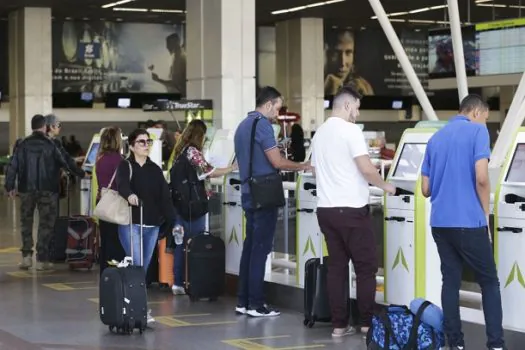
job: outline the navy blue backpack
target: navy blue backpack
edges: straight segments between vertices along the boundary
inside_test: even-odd
[[[432,304],[426,300],[420,307],[415,315],[405,306],[391,305],[387,307],[379,313],[373,316],[372,324],[368,332],[366,342],[368,350],[438,350],[445,345],[445,341],[444,334],[436,330],[429,325],[421,322],[421,317],[425,308]]]

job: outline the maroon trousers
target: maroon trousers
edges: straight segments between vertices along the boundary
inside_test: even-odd
[[[328,294],[332,317],[333,328],[345,328],[348,324],[349,316],[347,311],[346,288],[345,284],[348,283],[347,267],[351,259],[356,274],[357,290],[357,301],[361,326],[370,326],[372,315],[375,309],[376,275],[378,268],[378,263],[376,253],[376,244],[370,214],[369,205],[361,208],[340,207],[336,208],[317,208],[317,216],[321,231],[324,234],[328,250],[328,273],[327,280]]]

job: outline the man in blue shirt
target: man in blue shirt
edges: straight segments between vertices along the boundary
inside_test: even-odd
[[[462,279],[463,263],[474,271],[482,291],[483,305],[488,339],[487,348],[496,350],[504,348],[500,287],[488,227],[490,188],[488,165],[490,154],[490,139],[486,125],[489,109],[487,104],[478,95],[469,95],[461,102],[459,114],[429,140],[422,166],[422,194],[431,198],[432,205],[430,223],[441,261],[441,269],[443,277],[442,296],[442,305],[444,313],[444,329],[451,349],[464,349],[464,343],[459,308],[459,293]]]
[[[266,260],[272,249],[277,220],[278,208],[260,209],[256,210],[252,208],[252,202],[248,180],[252,126],[256,118],[260,117],[256,127],[253,157],[253,177],[274,173],[281,169],[293,171],[309,170],[309,165],[292,162],[282,157],[278,148],[271,121],[277,117],[283,102],[282,96],[274,87],[265,87],[261,91],[256,101],[256,109],[252,112],[239,124],[234,137],[235,152],[242,184],[242,205],[245,212],[246,222],[246,234],[240,263],[239,278],[238,304],[235,311],[239,314],[247,314],[254,317],[276,316],[280,315],[279,311],[269,307],[265,304],[263,291]]]

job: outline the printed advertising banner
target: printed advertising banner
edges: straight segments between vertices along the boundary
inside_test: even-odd
[[[325,95],[330,96],[335,94],[342,85],[352,85],[363,95],[397,96],[414,94],[386,37],[381,29],[368,29],[360,31],[354,31],[347,29],[325,28]],[[426,32],[419,32],[408,30],[398,33],[399,37],[416,72],[424,87],[428,87],[428,44]]]
[[[96,98],[102,97],[104,93],[124,92],[137,93],[179,93],[185,96],[186,90],[186,64],[184,27],[180,25],[136,23],[92,22],[54,21],[53,26],[53,92],[93,92]]]

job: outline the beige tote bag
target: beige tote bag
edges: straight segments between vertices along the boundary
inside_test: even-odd
[[[109,183],[107,188],[101,188],[101,197],[92,214],[99,219],[108,222],[121,225],[129,225],[130,221],[130,214],[128,201],[121,196],[117,191],[111,189],[111,186],[115,178],[118,169],[117,167]],[[132,168],[130,163],[128,162],[130,173],[130,182],[132,175]]]

